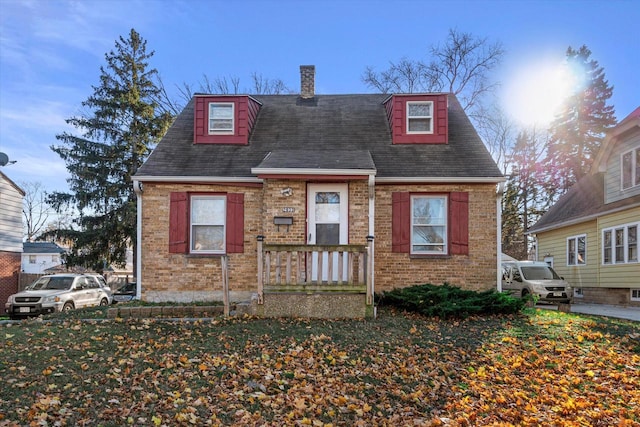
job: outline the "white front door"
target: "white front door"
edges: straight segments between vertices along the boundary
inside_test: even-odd
[[[329,245],[348,244],[348,184],[309,184],[307,188],[307,196],[308,204],[307,208],[308,218],[308,244]],[[312,263],[312,281],[318,281],[318,254],[314,252]],[[324,253],[323,258],[321,279],[326,282],[328,276],[328,254]],[[338,255],[336,252],[333,257],[333,279],[335,282],[338,278]],[[345,261],[344,266],[343,278],[346,278],[347,265]]]

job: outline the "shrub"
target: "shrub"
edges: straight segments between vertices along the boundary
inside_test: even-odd
[[[525,304],[525,300],[513,297],[506,293],[501,293],[493,289],[480,292],[461,289],[445,283],[440,286],[429,284],[419,285],[403,288],[398,288],[388,292],[384,292],[379,298],[379,305],[394,306],[398,308],[432,317],[446,318],[451,317],[464,317],[477,314],[508,314],[520,312]]]

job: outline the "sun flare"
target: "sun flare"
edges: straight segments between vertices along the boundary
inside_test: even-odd
[[[507,87],[505,96],[507,112],[511,115],[521,124],[529,126],[544,126],[549,124],[558,112],[563,102],[572,92],[575,88],[575,78],[566,65],[547,65],[531,65],[521,70],[515,74],[511,82]]]

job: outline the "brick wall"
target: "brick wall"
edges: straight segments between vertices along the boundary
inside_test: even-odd
[[[402,186],[388,185],[376,187],[375,250],[375,290],[379,292],[397,287],[423,283],[440,284],[446,282],[469,289],[488,289],[496,286],[496,217],[495,186],[490,184],[478,185],[426,185]],[[222,282],[220,257],[168,253],[169,207],[170,193],[174,191],[245,193],[245,212],[244,254],[228,254],[229,284],[232,300],[248,299],[257,287],[257,235],[264,235],[266,243],[306,243],[306,181],[266,180],[263,186],[184,185],[145,183],[142,207],[142,298],[153,301],[188,301],[221,299]],[[469,191],[469,255],[438,258],[412,258],[407,254],[391,253],[391,194],[395,191],[445,192],[454,191]],[[349,181],[349,244],[365,244],[368,233],[368,184],[366,180]],[[274,224],[275,216],[291,216],[294,223],[288,227]],[[283,188],[291,188],[293,194],[288,197],[282,194]]]
[[[256,236],[262,233],[262,187],[239,186],[201,185],[194,184],[184,185],[161,185],[146,183],[144,188],[142,208],[142,252],[141,267],[142,299],[152,301],[173,301],[180,302],[222,300],[222,277],[221,258],[217,256],[209,256],[178,254],[170,254],[168,250],[169,240],[169,203],[170,193],[176,191],[205,192],[223,192],[244,193],[245,228],[244,239],[244,254],[228,254],[228,274],[231,299],[236,301],[248,298],[256,288],[257,265],[256,254]]]
[[[583,297],[574,297],[574,303],[586,303],[603,304],[640,307],[640,301],[630,301],[630,288],[608,288],[586,287],[582,287]]]
[[[259,219],[262,226],[261,233],[265,238],[265,243],[276,244],[306,244],[306,183],[302,181],[276,180],[265,180],[263,189],[264,199],[264,205],[262,210],[259,211],[265,214]],[[293,224],[288,227],[282,225],[278,226],[274,224],[274,217],[283,217],[293,217]],[[291,188],[292,192],[291,196],[284,196],[281,191],[286,188]],[[255,212],[248,212],[245,208],[245,215],[255,215]],[[285,207],[288,211],[291,207],[294,212],[282,212]]]
[[[497,261],[495,256],[497,249],[497,226],[495,184],[478,184],[476,185],[417,185],[407,186],[391,185],[377,186],[376,191],[375,236],[375,293],[409,285],[429,283],[437,285],[447,282],[453,285],[472,290],[482,290],[496,287]],[[392,193],[398,191],[423,192],[440,192],[463,191],[469,192],[469,255],[460,255],[441,257],[416,258],[404,253],[393,253],[391,249],[391,239]]]
[[[21,254],[16,252],[10,252],[0,251],[0,313],[4,313],[5,307],[4,305],[10,295],[18,292],[18,280],[21,264]]]

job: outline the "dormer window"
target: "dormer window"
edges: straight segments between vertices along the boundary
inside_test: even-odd
[[[229,103],[211,102],[209,105],[209,134],[232,133],[234,132],[234,103]]]
[[[413,102],[407,102],[407,123],[406,128],[408,134],[429,134],[433,133],[433,101],[420,101],[416,102]]]

